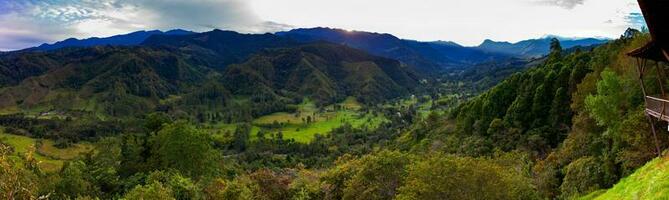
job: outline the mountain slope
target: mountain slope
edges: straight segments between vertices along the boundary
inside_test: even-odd
[[[187,86],[201,83],[210,69],[189,64],[178,52],[163,51],[138,47],[134,48],[110,47],[83,48],[54,58],[59,61],[50,69],[43,74],[26,78],[17,85],[4,88],[0,88],[0,108],[22,108],[26,109],[39,108],[105,113],[113,116],[134,114],[138,109],[149,110],[156,101],[184,90]],[[38,54],[28,54],[26,59],[31,60],[31,55],[41,56]],[[78,57],[82,55],[89,55],[84,57]]]
[[[444,68],[488,61],[494,59],[509,57],[502,54],[492,53],[488,53],[480,50],[442,42],[421,42],[409,40],[403,40],[389,34],[385,34],[354,31],[353,32],[339,29],[321,28],[312,28],[310,29],[296,29],[289,31],[276,33],[277,35],[291,38],[295,40],[304,42],[323,41],[346,45],[366,51],[376,55],[382,56],[399,60],[411,65],[424,72],[431,72],[440,70]]]
[[[486,40],[476,48],[489,52],[501,53],[523,57],[539,57],[549,54],[550,42],[552,38],[546,37],[547,38],[524,40],[516,43],[502,42],[498,42],[490,40]],[[608,40],[590,38],[580,39],[572,39],[558,38],[563,48],[567,49],[578,46],[589,46],[601,44],[606,43]]]
[[[195,32],[188,31],[177,29],[164,32],[159,30],[145,31],[138,31],[126,34],[121,35],[117,35],[109,37],[100,38],[96,37],[84,39],[71,38],[51,44],[43,44],[37,47],[30,48],[25,50],[34,50],[45,51],[59,49],[67,47],[88,47],[101,45],[126,46],[133,45],[137,45],[143,42],[144,40],[153,35],[185,35],[194,34]]]
[[[295,46],[300,44],[290,39],[281,37],[271,34],[243,34],[231,31],[223,31],[217,29],[209,32],[187,35],[154,35],[146,39],[142,44],[144,46],[177,50],[192,56],[194,60],[197,60],[205,65],[218,69],[222,69],[230,64],[242,62],[250,55],[264,49],[271,48],[277,48]]]
[[[0,56],[0,111],[12,113],[21,111],[44,112],[55,110],[67,115],[92,114],[104,116],[120,117],[158,110],[190,115],[206,112],[219,118],[234,119],[247,119],[252,116],[281,111],[288,105],[306,97],[314,100],[321,105],[337,102],[349,96],[353,96],[366,103],[378,102],[406,94],[418,85],[419,76],[412,69],[398,61],[370,55],[362,51],[335,44],[313,44],[275,49],[264,48],[298,44],[273,35],[246,35],[229,32],[215,31],[194,36],[161,36],[149,40],[149,47],[142,46],[126,47],[100,46],[85,48],[69,48],[45,52],[15,52]],[[236,104],[229,109],[229,101],[233,96],[243,99],[242,105]],[[233,112],[240,116],[230,116],[225,112]],[[226,68],[224,63],[237,63]],[[179,40],[169,40],[173,37]]]
[[[295,48],[282,49],[267,51],[254,56],[244,63],[230,66],[225,72],[223,80],[226,86],[239,94],[251,94],[268,91],[272,94],[278,94],[282,91],[312,98],[322,104],[331,103],[349,96],[354,96],[366,103],[377,102],[404,94],[417,86],[418,76],[407,66],[403,65],[398,61],[369,55],[361,51],[339,45],[322,43],[306,45]]]

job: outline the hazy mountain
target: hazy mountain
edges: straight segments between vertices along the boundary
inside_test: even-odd
[[[232,31],[224,31],[216,29],[212,31],[201,33],[186,35],[153,35],[145,40],[141,45],[158,48],[164,48],[174,50],[193,55],[192,59],[204,62],[208,66],[219,69],[224,69],[227,65],[244,61],[250,55],[264,49],[294,46],[301,44],[291,39],[277,36],[273,34],[243,34]]]
[[[548,54],[550,46],[550,40],[554,37],[544,37],[546,38],[525,40],[516,43],[500,42],[490,40],[486,40],[476,48],[489,52],[502,53],[522,57],[540,57]],[[580,39],[558,38],[563,48],[566,49],[578,46],[589,46],[601,44],[608,42],[608,40],[591,38]]]
[[[399,60],[414,66],[421,71],[428,72],[439,70],[449,67],[459,66],[499,59],[507,58],[509,57],[503,54],[485,52],[475,48],[463,47],[452,42],[421,42],[417,41],[400,39],[392,35],[388,34],[354,31],[348,31],[340,29],[322,28],[311,28],[309,29],[295,29],[290,31],[275,33],[278,35],[288,37],[298,41],[306,42],[321,41],[326,41],[345,45],[363,50],[373,54]]]
[[[95,37],[85,39],[81,39],[71,38],[51,44],[43,44],[37,47],[30,48],[25,50],[39,50],[43,51],[52,50],[58,49],[66,47],[86,47],[102,45],[120,45],[124,46],[133,45],[137,45],[143,42],[147,38],[153,35],[185,35],[194,34],[194,32],[178,29],[163,32],[158,30],[146,31],[139,31],[121,35],[116,35],[114,36],[101,38]]]

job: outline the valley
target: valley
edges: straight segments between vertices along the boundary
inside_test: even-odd
[[[634,67],[639,61],[628,52],[651,51],[658,36],[653,31],[629,29],[617,39],[546,37],[507,42],[485,39],[480,45],[466,46],[450,41],[421,41],[401,38],[392,34],[319,27],[255,33],[216,29],[207,26],[207,31],[172,30],[139,31],[105,37],[66,40],[0,53],[0,199],[261,199],[265,200],[306,199],[614,199],[665,199],[666,158],[669,136],[663,126],[646,115],[646,91],[663,91],[668,82],[661,71],[667,68],[665,61],[649,61],[658,71]]]

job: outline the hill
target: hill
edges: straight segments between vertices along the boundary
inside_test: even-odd
[[[43,44],[37,47],[29,48],[24,50],[31,51],[37,50],[40,51],[46,51],[59,49],[69,47],[87,47],[103,45],[124,46],[137,45],[143,42],[144,40],[153,35],[185,35],[194,34],[194,32],[178,29],[163,32],[158,30],[146,31],[138,31],[126,34],[118,35],[107,37],[101,38],[95,37],[84,39],[69,38],[63,41],[56,42],[52,44]]]
[[[525,40],[514,43],[504,42],[499,42],[490,40],[486,40],[476,48],[488,52],[501,53],[525,58],[534,57],[541,57],[548,54],[549,50],[551,37],[545,37],[547,38]],[[607,42],[609,40],[592,38],[578,39],[558,38],[563,48],[567,49],[579,46],[583,46],[584,47],[602,44]]]
[[[477,49],[459,46],[452,43],[436,42],[422,42],[410,40],[403,40],[389,34],[376,33],[357,31],[348,31],[339,29],[323,28],[312,28],[308,29],[296,29],[289,31],[276,33],[277,35],[287,37],[295,40],[304,42],[325,41],[345,45],[363,50],[373,54],[399,60],[414,66],[419,70],[423,72],[432,72],[442,70],[445,68],[454,67],[475,63],[484,62],[497,59],[504,59],[510,57],[503,54],[483,52]]]
[[[397,61],[370,55],[362,51],[335,44],[314,44],[274,49],[270,48],[297,44],[270,34],[260,35],[248,35],[231,32],[214,31],[195,35],[150,37],[146,46],[124,47],[102,46],[64,49],[47,52],[15,52],[0,57],[0,84],[0,109],[3,113],[30,112],[36,115],[53,111],[69,116],[92,115],[120,117],[138,115],[156,110],[198,116],[203,119],[237,121],[249,120],[253,117],[286,110],[288,104],[294,104],[304,98],[312,98],[320,105],[339,102],[350,95],[365,103],[379,102],[405,94],[417,86],[419,75],[409,67]],[[232,105],[234,96],[244,100]]]
[[[197,61],[212,68],[219,69],[224,69],[227,65],[244,61],[252,54],[264,49],[296,46],[301,44],[290,39],[270,34],[243,34],[231,31],[215,30],[202,33],[187,35],[154,35],[146,39],[142,44],[144,46],[177,50],[188,55],[192,56],[192,59]]]
[[[173,52],[139,47],[94,47],[75,50],[62,51],[48,54],[38,53],[19,53],[22,58],[21,62],[25,62],[29,66],[40,66],[40,57],[44,56],[50,58],[49,67],[41,72],[25,77],[11,77],[19,83],[0,89],[0,106],[4,109],[29,109],[40,108],[44,111],[55,109],[63,111],[73,110],[78,111],[105,113],[114,116],[134,114],[137,110],[146,110],[150,108],[151,102],[183,91],[186,86],[198,84],[204,80],[211,69],[191,64],[177,52]],[[17,66],[10,63],[6,66]]]
[[[393,98],[407,93],[418,84],[419,76],[408,67],[397,61],[370,55],[362,51],[338,45],[325,43],[305,45],[295,48],[280,49],[268,51],[255,55],[245,62],[240,64],[230,66],[224,74],[223,82],[237,94],[251,94],[263,91],[273,90],[275,95],[279,90],[297,94],[291,98],[308,97],[320,104],[337,102],[348,96],[353,96],[365,103],[379,102],[385,99]]]

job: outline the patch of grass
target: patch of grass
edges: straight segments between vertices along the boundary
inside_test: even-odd
[[[348,123],[357,128],[363,127],[374,128],[388,120],[381,116],[375,116],[369,113],[363,113],[359,111],[363,106],[355,98],[350,97],[337,105],[344,109],[335,110],[334,105],[326,106],[323,112],[319,112],[319,110],[312,101],[306,100],[298,106],[296,113],[279,112],[257,118],[252,122],[251,139],[257,139],[257,134],[262,128],[271,133],[275,133],[281,130],[284,139],[293,139],[298,142],[307,143],[311,141],[317,134],[327,134],[332,130]],[[226,132],[233,132],[236,128],[236,124],[215,124],[211,125],[207,125],[203,128],[211,130],[210,132],[221,141],[226,139],[221,135]],[[280,128],[270,126],[275,122],[283,124]],[[307,115],[312,118],[311,123],[306,123]],[[305,117],[305,121],[301,120]]]
[[[621,180],[610,189],[603,191],[597,191],[581,198],[583,200],[588,200],[629,199],[660,200],[669,199],[669,157],[664,156],[664,157],[657,158],[649,162],[644,166],[636,170],[636,172]]]
[[[62,168],[64,161],[74,158],[82,152],[89,151],[93,148],[91,144],[76,144],[71,147],[63,149],[58,149],[53,146],[54,142],[50,140],[42,140],[42,146],[36,151],[34,155],[37,160],[41,169],[47,172],[54,172],[58,171]],[[9,134],[3,132],[0,127],[0,142],[4,144],[12,146],[14,149],[14,157],[18,159],[18,156],[23,155],[33,147],[37,148],[37,140],[29,137]]]
[[[297,106],[297,111],[294,113],[278,112],[263,116],[253,120],[253,124],[260,125],[260,126],[273,124],[274,122],[292,125],[303,125],[307,120],[307,118],[311,118],[312,122],[317,122],[323,120],[327,113],[319,113],[317,108],[313,102],[307,99]]]
[[[68,160],[73,159],[81,155],[91,151],[94,148],[92,144],[88,143],[80,143],[74,144],[67,148],[57,148],[52,140],[42,140],[42,143],[37,151],[42,155],[53,158],[61,160]]]
[[[350,110],[359,110],[362,108],[362,104],[360,102],[359,103],[355,97],[347,97],[340,105],[344,108]]]
[[[305,124],[299,125],[289,124],[277,130],[270,130],[270,132],[282,131],[284,139],[293,139],[298,142],[307,143],[311,141],[315,136],[317,134],[326,134],[336,128],[340,127],[346,123],[348,123],[357,128],[365,126],[369,128],[375,128],[387,119],[379,116],[374,116],[371,114],[361,114],[357,112],[343,110],[345,111],[339,111],[332,113],[328,113],[332,116],[327,117],[310,124]],[[252,131],[252,138],[253,140],[256,136],[257,131]]]

